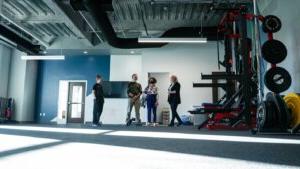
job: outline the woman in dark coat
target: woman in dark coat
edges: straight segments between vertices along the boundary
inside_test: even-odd
[[[169,95],[168,96],[168,101],[170,105],[172,114],[172,118],[170,123],[169,126],[172,127],[174,126],[175,118],[176,118],[178,122],[177,126],[178,126],[182,125],[182,121],[179,116],[177,112],[177,108],[178,106],[181,102],[180,91],[180,87],[181,87],[179,82],[178,81],[177,77],[173,75],[170,79],[171,83],[171,84],[168,90]]]

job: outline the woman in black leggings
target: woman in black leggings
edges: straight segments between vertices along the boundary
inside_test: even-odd
[[[178,126],[182,125],[182,121],[179,116],[177,112],[177,108],[180,103],[181,103],[180,92],[180,84],[177,79],[177,77],[173,75],[170,79],[171,83],[171,84],[168,90],[169,95],[168,96],[168,101],[170,105],[172,113],[172,117],[171,122],[169,125],[171,127],[175,126],[174,125],[175,119],[176,118],[178,122],[177,126]]]

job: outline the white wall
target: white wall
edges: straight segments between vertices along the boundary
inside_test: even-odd
[[[11,59],[11,49],[3,45],[0,45],[0,80],[0,97],[7,97],[8,91],[7,93],[8,88],[9,74],[9,70]]]
[[[131,81],[131,77],[133,73],[141,74],[142,70],[142,59],[141,55],[111,55],[111,64],[110,77],[110,81]]]
[[[59,124],[65,124],[67,123],[67,119],[68,97],[69,81],[61,80],[59,82],[59,89],[58,104],[58,108],[57,117],[51,121],[56,121],[58,125]],[[86,111],[88,105],[85,105],[85,112],[88,112],[87,109]],[[85,99],[86,103],[88,102]],[[86,116],[87,113],[85,113]]]
[[[274,35],[274,38],[279,40],[283,42],[287,46],[288,52],[288,57],[284,62],[279,65],[285,68],[291,73],[293,80],[292,87],[286,92],[295,92],[300,93],[300,83],[299,79],[300,75],[300,58],[299,60],[300,54],[300,48],[299,50],[300,42],[300,19],[299,21],[300,12],[299,8],[300,4],[300,0],[272,0],[268,7],[267,7],[261,12],[265,15],[271,14],[280,17],[283,25],[282,30]]]

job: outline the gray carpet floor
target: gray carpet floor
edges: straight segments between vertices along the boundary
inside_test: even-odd
[[[133,126],[129,127],[117,125],[105,125],[100,128],[92,128],[88,126],[80,125],[69,125],[65,126],[47,125],[0,125],[0,166],[4,165],[6,169],[12,168],[45,169],[56,167],[79,168],[93,167],[100,168],[164,169],[170,168],[174,169],[185,168],[236,168],[240,169],[245,168],[300,168],[300,137],[297,135],[292,136],[286,135],[253,135],[248,131],[216,131],[198,130],[192,126],[187,126],[170,128],[166,127],[141,127]]]

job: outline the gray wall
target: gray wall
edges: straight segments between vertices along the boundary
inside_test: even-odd
[[[37,68],[37,63],[34,61],[27,61],[21,60],[21,55],[25,54],[15,49],[11,49],[11,55],[7,55],[10,57],[10,66],[6,67],[4,71],[9,72],[8,83],[8,88],[6,89],[7,93],[7,97],[13,98],[15,100],[15,104],[13,116],[13,119],[19,122],[30,122],[34,120],[34,112],[35,90],[36,86]]]
[[[23,102],[24,90],[25,74],[26,66],[26,62],[21,60],[20,57],[22,54],[22,53],[16,50],[13,50],[12,52],[11,59],[10,76],[9,80],[8,97],[10,97],[14,99],[15,101],[15,105],[14,109],[13,118],[14,120],[21,121],[22,119],[22,110]]]
[[[21,120],[24,121],[33,121],[34,119],[35,106],[36,86],[37,76],[38,66],[38,62],[36,61],[27,61],[26,66],[26,71],[25,78],[24,89],[23,104],[22,115],[23,115]]]
[[[300,19],[299,21],[300,12],[299,8],[300,4],[300,0],[274,0],[261,12],[265,15],[273,14],[281,18],[283,25],[282,30],[275,34],[274,38],[279,40],[283,42],[287,46],[288,50],[288,58],[284,62],[279,65],[285,68],[291,73],[293,80],[292,87],[286,92],[295,92],[300,93],[300,81],[298,80],[300,76],[300,48],[299,50],[300,42]]]
[[[0,97],[7,97],[8,91],[9,74],[10,68],[9,70],[11,59],[10,59],[11,54],[11,50],[10,48],[0,44],[0,80]]]

